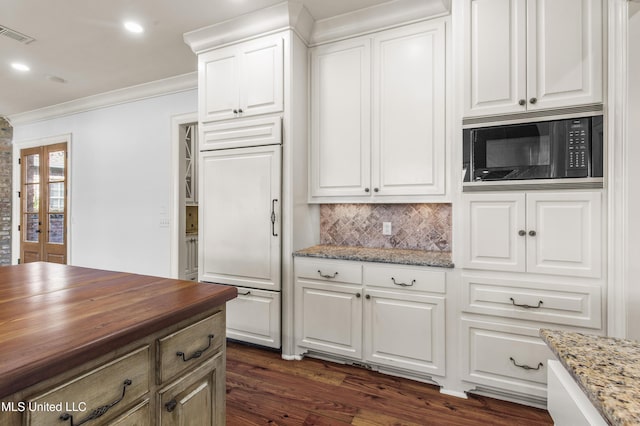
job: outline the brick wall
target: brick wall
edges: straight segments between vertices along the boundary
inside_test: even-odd
[[[11,262],[11,233],[12,227],[11,223],[12,215],[11,201],[12,183],[12,138],[13,130],[10,125],[4,118],[0,117],[0,265],[9,265]]]

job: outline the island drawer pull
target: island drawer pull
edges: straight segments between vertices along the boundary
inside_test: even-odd
[[[510,357],[511,362],[517,367],[521,368],[525,370],[539,370],[543,365],[542,361],[538,363],[537,367],[533,367],[523,364],[517,364],[513,357]]]
[[[510,298],[510,300],[514,306],[522,307],[528,309],[536,309],[540,308],[543,303],[543,301],[541,300],[539,300],[538,304],[534,306],[535,305],[521,304],[516,304],[514,298]]]
[[[405,287],[413,286],[416,282],[416,281],[417,280],[413,279],[410,284],[398,282],[397,283],[394,277],[391,278],[393,284],[400,286]]]
[[[165,407],[168,412],[172,412],[176,407],[177,406],[177,402],[174,398],[165,404]]]
[[[70,420],[70,426],[78,426],[83,424],[89,421],[100,417],[109,411],[108,410],[123,400],[125,396],[127,386],[131,385],[132,383],[131,379],[126,379],[123,384],[122,394],[120,398],[108,404],[102,406],[95,409],[86,417],[77,423],[74,423],[73,419],[73,415],[66,413],[61,414],[59,418],[62,421]]]
[[[186,362],[192,359],[195,359],[200,357],[207,350],[211,347],[212,340],[215,338],[214,334],[209,334],[208,337],[208,344],[205,348],[198,350],[195,351],[192,355],[187,358],[186,356],[185,358],[185,353],[181,351],[175,353],[178,357],[182,357],[183,361]]]
[[[338,272],[334,272],[334,274],[332,275],[323,274],[321,271],[322,270],[318,270],[319,275],[324,278],[331,279],[335,278],[338,274]]]

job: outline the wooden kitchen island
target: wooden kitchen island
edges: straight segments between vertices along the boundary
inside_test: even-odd
[[[235,287],[223,286],[40,262],[13,266],[0,267],[0,424],[4,426],[23,425],[171,425],[176,424],[225,425],[225,303],[237,296]]]

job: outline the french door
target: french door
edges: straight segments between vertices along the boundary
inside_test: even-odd
[[[22,263],[41,261],[66,264],[67,258],[67,143],[60,143],[45,146],[23,149],[20,154],[21,176],[21,213],[20,234],[21,238],[20,257]]]

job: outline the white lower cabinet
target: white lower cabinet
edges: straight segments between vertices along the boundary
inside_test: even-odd
[[[445,375],[445,273],[436,268],[418,267],[295,257],[296,282],[295,287],[295,338],[298,355],[311,351],[363,362],[374,367],[385,367],[428,375]]]
[[[462,376],[465,380],[494,389],[507,392],[511,391],[524,395],[542,398],[546,397],[547,372],[549,359],[555,359],[554,355],[544,342],[539,337],[539,328],[528,326],[467,319],[461,319],[462,337],[462,351],[466,356],[462,366]]]
[[[445,298],[405,292],[396,292],[367,289],[364,306],[364,321],[366,325],[364,339],[364,359],[373,363],[431,374],[443,375],[445,366],[444,325]]]
[[[227,303],[227,337],[229,338],[273,348],[280,348],[281,341],[280,336],[280,311],[281,307],[280,292],[261,290],[250,288],[238,287],[238,296]]]

